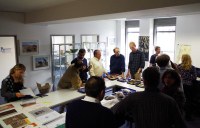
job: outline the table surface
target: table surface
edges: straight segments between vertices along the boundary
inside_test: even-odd
[[[45,106],[50,108],[58,106],[64,104],[66,104],[76,99],[80,99],[84,97],[85,95],[84,93],[80,93],[76,90],[72,89],[61,89],[63,90],[59,90],[52,92],[48,93],[47,96],[40,98],[41,97],[34,99],[36,100],[36,104],[28,107],[23,107],[20,105],[22,102],[23,101],[18,101],[7,103],[8,104],[12,104],[17,111],[17,113],[15,114],[11,114],[11,115],[0,118],[0,124],[4,127],[11,128],[11,126],[9,125],[5,125],[5,122],[4,124],[3,119],[5,119],[14,115],[21,114],[19,113],[24,113],[29,119],[30,121],[35,123],[39,126],[36,127],[45,128],[47,128],[43,125],[30,114],[28,113],[31,111],[36,109],[37,108]],[[143,91],[144,89],[145,88],[141,88],[137,87],[134,85],[127,84],[126,82],[123,83],[116,80],[110,81],[112,80],[105,79],[106,86],[107,88],[111,87],[115,85],[117,85],[128,88],[133,89],[137,91]],[[5,104],[1,105],[0,106],[2,106],[7,105]]]

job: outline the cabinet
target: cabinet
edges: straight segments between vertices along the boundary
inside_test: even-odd
[[[54,89],[58,88],[57,87],[57,85],[60,79],[68,67],[71,63],[72,60],[76,57],[78,52],[81,47],[81,44],[79,43],[75,43],[71,44],[52,44],[52,73],[53,83],[55,88]]]

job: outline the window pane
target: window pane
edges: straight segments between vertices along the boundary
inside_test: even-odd
[[[139,32],[141,30],[138,28],[129,28],[128,27],[127,32]]]
[[[174,59],[174,50],[175,36],[175,32],[157,32],[157,41],[156,45],[157,45],[161,47],[161,52],[162,50],[164,54],[165,53],[169,55],[170,55],[171,60],[173,61]]]
[[[162,27],[157,27],[157,31],[175,31],[175,26],[160,26]]]

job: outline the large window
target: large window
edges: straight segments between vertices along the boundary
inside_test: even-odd
[[[154,28],[155,32],[154,45],[156,46],[160,46],[161,48],[161,53],[164,53],[169,55],[171,60],[174,61],[175,57],[174,58],[175,48],[175,40],[176,24],[176,19],[174,18],[168,18],[166,19],[155,19],[154,22]]]
[[[126,43],[125,56],[125,60],[126,68],[127,68],[129,60],[129,55],[131,51],[129,47],[129,43],[133,41],[134,42],[136,43],[136,47],[138,48],[139,44],[138,45],[139,41],[139,36],[140,30],[139,25],[139,21],[126,21]]]

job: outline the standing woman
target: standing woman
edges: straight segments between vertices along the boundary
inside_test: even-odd
[[[24,79],[23,78],[26,68],[23,64],[17,64],[10,70],[10,74],[2,81],[1,92],[2,97],[4,97],[7,102],[15,101],[20,99],[20,98],[24,96],[25,95],[23,95],[18,91],[24,88],[23,81],[24,83]]]
[[[180,63],[177,67],[182,79],[184,91],[186,98],[185,113],[186,111],[185,115],[186,114],[185,116],[187,120],[191,120],[192,119],[191,117],[193,116],[191,116],[193,112],[192,113],[193,108],[192,107],[192,103],[194,96],[195,95],[193,95],[195,91],[193,85],[193,81],[197,79],[196,78],[197,76],[195,67],[192,65],[192,61],[190,55],[186,54],[183,54],[182,56],[182,60],[181,65]]]
[[[162,92],[172,97],[177,103],[181,112],[182,114],[183,112],[183,110],[185,102],[185,97],[183,91],[180,89],[181,85],[181,80],[180,76],[175,70],[171,69],[167,69],[164,73],[162,77],[162,82],[164,86],[162,90]]]

